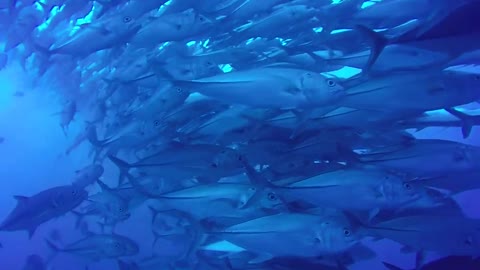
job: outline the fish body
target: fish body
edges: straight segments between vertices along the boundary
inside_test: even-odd
[[[17,205],[13,211],[9,214],[0,227],[1,230],[10,231],[25,230],[29,232],[29,237],[31,238],[38,226],[54,218],[62,216],[75,208],[87,198],[87,192],[82,189],[75,186],[59,186],[57,187],[51,188],[36,194],[30,197],[22,196],[14,196],[17,201]]]

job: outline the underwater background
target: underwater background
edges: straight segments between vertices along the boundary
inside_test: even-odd
[[[480,262],[469,259],[480,256],[480,133],[479,129],[480,73],[480,39],[474,19],[480,8],[478,1],[390,0],[378,1],[250,0],[174,1],[0,0],[0,111],[0,269],[386,269],[480,269]],[[411,181],[415,194],[402,202],[383,202],[398,199],[397,189]],[[430,262],[450,256],[462,256],[458,264],[427,267]],[[398,217],[420,217],[404,224],[388,223]],[[376,175],[394,178],[393,192]],[[403,242],[389,234],[401,230],[411,240]],[[315,180],[316,176],[339,171],[348,173]],[[335,237],[348,235],[356,238],[345,244]],[[342,118],[344,108],[361,114]],[[361,199],[373,188],[376,198]],[[36,197],[39,193],[60,186],[65,187]],[[278,204],[266,203],[273,195]],[[260,221],[272,215],[279,219]],[[358,188],[356,182],[372,186]],[[352,183],[348,171],[355,171]],[[458,148],[466,156],[457,157]]]

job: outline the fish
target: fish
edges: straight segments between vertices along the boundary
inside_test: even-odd
[[[360,169],[342,169],[328,172],[295,182],[286,186],[280,186],[274,190],[282,196],[298,199],[305,200],[317,206],[329,207],[338,209],[351,210],[364,210],[369,211],[373,209],[400,209],[408,205],[412,207],[420,197],[427,196],[427,192],[423,190],[421,185],[415,185],[415,182],[407,181],[398,176],[373,169],[364,168]],[[338,200],[338,198],[353,198],[350,200]]]
[[[140,27],[130,15],[126,14],[118,14],[120,15],[91,24],[83,26],[78,32],[64,40],[56,41],[53,45],[48,48],[43,48],[40,46],[36,46],[42,51],[49,55],[55,54],[78,55],[86,56],[97,51],[107,49],[116,46],[138,31]],[[91,40],[95,40],[95,42],[90,43]],[[87,47],[86,44],[90,44]]]
[[[369,229],[373,235],[377,233],[384,235],[388,235],[388,238],[410,247],[417,251],[434,251],[442,254],[464,256],[477,256],[478,252],[478,220],[451,216],[446,218],[445,216],[412,215],[379,222],[374,225]],[[444,237],[438,237],[438,235],[444,235]],[[436,221],[440,222],[432,225]]]
[[[63,247],[56,246],[53,242],[46,240],[46,243],[51,250],[57,253],[67,253],[87,258],[93,261],[99,261],[103,259],[108,259],[136,255],[139,251],[138,244],[132,240],[124,236],[114,234],[110,235],[106,234],[91,234],[91,235]]]
[[[96,183],[103,174],[105,170],[103,166],[98,164],[94,164],[85,167],[76,171],[75,172],[74,180],[72,182],[73,186],[86,187],[95,183]]]
[[[14,231],[23,230],[28,231],[29,238],[32,238],[38,226],[54,218],[59,217],[64,215],[78,206],[87,198],[87,191],[72,185],[67,185],[65,186],[59,186],[47,189],[30,197],[24,196],[14,196],[17,202],[16,206],[5,219],[0,226],[0,230],[5,231]]]
[[[205,16],[196,12],[192,9],[187,10],[177,14],[169,14],[161,16],[158,18],[151,18],[151,21],[144,25],[133,37],[130,43],[137,48],[149,48],[163,42],[172,41],[181,41],[190,38],[194,38],[199,35],[209,31],[213,27],[213,23]]]
[[[476,147],[463,144],[451,141],[443,140],[417,140],[411,145],[389,148],[391,147],[379,148],[371,152],[359,155],[359,161],[363,163],[386,168],[392,170],[408,172],[413,175],[420,177],[431,176],[429,177],[439,176],[451,172],[466,172],[476,170],[476,164],[474,161],[477,151]],[[417,166],[418,162],[425,165],[421,168]],[[441,166],[446,166],[447,170],[443,170]],[[407,160],[408,162],[401,162]],[[415,162],[410,164],[409,162]]]
[[[327,78],[320,74],[317,74],[303,70],[270,67],[263,69],[229,73],[199,80],[179,82],[179,85],[200,93],[200,94],[216,98],[224,102],[246,105],[259,108],[276,108],[280,109],[299,108],[306,108],[316,106],[321,106],[341,99],[343,95],[343,87],[337,83],[334,79]],[[263,89],[264,93],[257,92],[256,89]],[[228,91],[223,90],[227,87]]]
[[[220,232],[221,237],[248,250],[254,251],[259,255],[256,259],[251,261],[251,263],[265,261],[274,257],[288,256],[311,257],[334,254],[338,252],[346,250],[356,243],[354,231],[346,224],[331,217],[324,217],[297,213],[293,214],[283,213],[278,215],[267,216],[252,220],[232,226]],[[288,248],[295,242],[296,249]],[[276,245],[266,245],[261,243],[276,243]]]

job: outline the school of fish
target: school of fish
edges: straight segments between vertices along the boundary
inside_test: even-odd
[[[89,167],[79,168],[74,179],[65,180],[64,186],[47,187],[33,194],[15,196],[18,205],[0,222],[0,232],[23,231],[31,239],[39,227],[54,219],[70,215],[76,218],[75,228],[84,236],[69,244],[59,240],[58,232],[43,236],[51,257],[30,254],[18,269],[56,269],[55,262],[66,253],[83,258],[84,264],[77,269],[94,269],[97,262],[111,259],[119,270],[185,269],[228,270],[350,269],[353,265],[382,255],[371,245],[386,239],[402,245],[402,251],[416,257],[414,270],[443,269],[445,262],[464,270],[480,268],[480,219],[467,216],[453,196],[480,188],[480,147],[455,141],[416,138],[412,131],[433,127],[457,127],[462,137],[475,136],[474,126],[480,125],[480,110],[464,106],[480,100],[480,0],[340,0],[169,0],[0,0],[0,70],[16,63],[59,99],[64,108],[54,116],[71,144],[65,147],[65,155],[73,155],[81,145],[90,144]],[[140,220],[151,228],[149,250],[142,250],[139,238],[116,232],[116,225],[129,222],[143,208],[150,212]],[[402,269],[383,257],[383,269]],[[74,122],[81,122],[84,128],[75,134],[69,127]],[[426,253],[439,254],[440,260],[426,262]],[[352,76],[340,76],[345,67],[358,71]],[[178,249],[166,256],[152,250]],[[29,91],[14,93],[21,99]],[[119,177],[105,178],[106,171]]]

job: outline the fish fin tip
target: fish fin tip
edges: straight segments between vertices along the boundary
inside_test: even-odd
[[[368,60],[362,72],[368,74],[382,52],[389,42],[388,39],[381,34],[361,24],[357,24],[354,28],[358,31],[370,41],[370,46],[371,46],[370,50],[371,52]]]
[[[387,262],[382,261],[382,263],[387,269],[392,270],[405,270],[399,267],[394,265]]]

